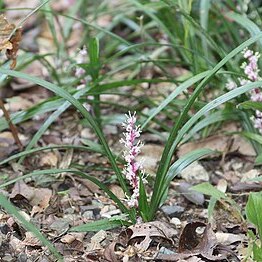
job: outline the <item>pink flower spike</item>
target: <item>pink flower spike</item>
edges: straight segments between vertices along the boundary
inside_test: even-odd
[[[260,54],[249,49],[245,48],[242,53],[243,53],[243,57],[247,60],[242,63],[241,67],[244,71],[246,78],[239,78],[240,84],[243,85],[256,81],[261,80],[261,78],[259,75],[260,69],[259,71],[258,61],[260,57]],[[257,109],[255,115],[251,118],[254,126],[262,135],[262,112],[258,110]],[[259,88],[252,89],[250,92],[250,97],[251,101],[258,102],[262,102],[262,94],[261,87],[257,87]],[[229,90],[236,88],[236,84],[231,80],[229,80],[225,87]]]
[[[142,164],[138,162],[136,158],[139,154],[143,145],[139,139],[141,131],[140,127],[136,125],[137,118],[136,117],[136,111],[132,115],[130,111],[126,116],[126,121],[121,125],[125,128],[124,137],[119,142],[125,145],[125,150],[123,154],[124,160],[125,158],[126,163],[125,167],[123,171],[123,174],[129,182],[133,192],[131,196],[127,201],[128,205],[131,207],[138,207],[139,191],[139,184],[140,180],[139,173],[140,171],[143,175],[143,169]],[[144,182],[144,177],[143,180]]]

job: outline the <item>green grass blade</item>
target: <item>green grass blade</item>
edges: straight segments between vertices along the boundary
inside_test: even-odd
[[[174,143],[175,146],[181,141],[183,137],[199,119],[213,109],[216,108],[222,104],[251,90],[259,87],[262,85],[262,81],[256,81],[258,82],[253,82],[237,88],[231,91],[226,93],[210,102],[200,110],[186,122],[180,130],[180,131],[175,140]]]
[[[241,108],[246,109],[250,109],[262,111],[262,103],[260,102],[249,101],[245,101],[245,102],[239,104],[238,107]]]
[[[147,198],[147,196],[145,188],[142,177],[140,175],[139,186],[139,210],[142,218],[144,222],[148,221],[149,206]]]
[[[224,110],[222,111],[218,111],[206,116],[205,118],[198,122],[197,122],[195,126],[190,129],[190,130],[182,140],[181,143],[185,143],[186,142],[198,132],[204,128],[215,123],[226,121],[239,120],[240,118],[239,112],[236,110]]]
[[[247,138],[255,141],[260,144],[262,144],[262,135],[254,133],[248,132],[242,132],[239,134]]]
[[[47,150],[60,149],[74,149],[86,151],[93,151],[92,148],[84,146],[66,145],[53,145],[51,146],[47,146],[35,148],[36,149],[24,150],[24,151],[13,155],[1,161],[0,162],[0,166],[5,164],[11,161],[19,158],[23,158],[31,154]],[[95,152],[97,152],[96,150]]]
[[[182,172],[185,168],[194,162],[208,155],[210,155],[216,153],[215,151],[208,149],[198,149],[193,151],[186,154],[173,163],[169,169],[166,177],[165,186],[162,187],[164,188],[159,188],[160,199],[160,203],[164,203],[166,199],[167,196],[166,191],[168,190],[170,183],[174,178],[176,176]]]
[[[233,20],[237,23],[243,27],[249,32],[251,36],[255,36],[259,34],[261,31],[259,27],[252,21],[246,16],[241,15],[234,12],[229,12],[225,14],[225,16],[232,20]],[[262,40],[260,38],[259,42],[261,46],[262,44]]]
[[[117,216],[115,219],[114,217],[107,219],[103,219],[96,221],[89,222],[89,223],[73,227],[68,231],[75,232],[96,232],[102,230],[108,230],[116,228],[123,226],[127,226],[131,224],[122,219],[120,218],[122,217]]]

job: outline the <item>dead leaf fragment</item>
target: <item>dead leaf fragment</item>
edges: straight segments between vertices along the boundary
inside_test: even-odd
[[[35,247],[35,246],[39,247],[41,246],[41,242],[38,238],[34,236],[34,234],[30,232],[26,232],[25,234],[26,236],[24,240],[23,239],[23,244],[27,246]]]
[[[23,198],[27,200],[32,207],[31,216],[35,215],[34,214],[43,212],[49,205],[49,201],[50,201],[52,195],[52,191],[50,189],[46,188],[36,188],[29,186],[25,183],[22,181],[18,181],[15,185],[10,195],[10,199]]]
[[[16,63],[17,54],[22,37],[22,30],[21,28],[15,29],[17,30],[13,33],[15,26],[14,24],[10,24],[7,20],[4,15],[0,15],[0,51],[5,50],[6,50],[6,56],[7,58],[12,60],[12,62],[10,66],[11,69],[15,69]]]
[[[107,261],[114,262],[118,262],[118,259],[116,253],[115,255],[115,250],[117,243],[116,241],[113,241],[110,245],[105,248],[104,252],[104,256]]]
[[[11,50],[13,47],[13,45],[10,40],[10,36],[14,29],[15,29],[15,25],[13,24],[9,24],[9,23],[4,15],[2,15],[4,14],[0,15],[0,51],[7,49],[7,50]]]
[[[182,259],[186,258],[190,256],[200,256],[211,261],[220,261],[226,259],[230,256],[235,259],[229,261],[240,261],[232,250],[221,244],[217,241],[216,235],[212,229],[210,224],[205,225],[204,223],[200,222],[193,222],[188,224],[187,224],[182,233],[180,237],[179,244],[179,249],[180,255]],[[198,234],[197,231],[198,227],[205,227],[203,234]]]
[[[172,237],[177,233],[175,229],[174,229],[169,225],[163,222],[158,221],[154,221],[152,222],[144,223],[131,226],[128,229],[132,231],[132,235],[131,235],[128,243],[135,242],[135,246],[136,246],[138,250],[142,250],[146,251],[149,248],[150,244],[154,238],[161,238],[173,244],[174,244]],[[141,239],[143,240],[139,242],[138,240],[142,240]]]
[[[16,65],[17,53],[19,49],[19,45],[21,41],[22,37],[22,29],[20,28],[18,28],[15,32],[13,36],[11,37],[10,41],[12,45],[12,47],[11,49],[7,49],[6,53],[6,57],[11,60],[12,60],[12,62],[10,66],[11,69],[14,69]]]
[[[102,248],[101,243],[103,241],[106,239],[107,235],[106,231],[102,230],[100,230],[100,231],[96,233],[92,238],[91,236],[91,243],[87,245],[87,246],[86,250],[88,251],[92,251],[97,249],[101,249]]]

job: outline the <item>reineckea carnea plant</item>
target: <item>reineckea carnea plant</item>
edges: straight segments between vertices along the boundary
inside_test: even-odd
[[[19,77],[42,86],[68,101],[72,105],[78,110],[93,129],[97,136],[104,153],[107,157],[118,180],[120,185],[127,196],[129,201],[132,197],[137,200],[133,201],[134,207],[128,206],[128,202],[120,199],[101,182],[97,179],[76,169],[42,170],[47,174],[67,172],[82,176],[96,184],[112,199],[126,216],[125,222],[122,217],[113,218],[104,222],[104,229],[123,224],[130,223],[136,223],[139,217],[144,221],[149,221],[154,219],[159,208],[166,201],[169,186],[174,177],[190,164],[206,155],[214,152],[208,149],[202,149],[191,152],[183,156],[172,163],[173,156],[176,149],[179,144],[197,122],[200,119],[205,116],[212,110],[219,107],[224,103],[245,93],[262,86],[262,81],[248,83],[243,86],[234,89],[212,100],[188,119],[188,113],[194,103],[206,86],[224,65],[231,59],[245,48],[255,42],[262,37],[262,32],[252,37],[233,50],[228,54],[210,70],[201,75],[197,81],[201,80],[194,90],[192,94],[188,99],[186,104],[170,131],[169,137],[167,139],[154,181],[152,194],[147,196],[143,181],[143,174],[136,173],[140,178],[135,177],[139,183],[138,188],[139,196],[137,192],[137,185],[132,189],[136,189],[131,192],[126,180],[116,161],[116,157],[112,152],[102,131],[98,123],[94,118],[76,98],[67,91],[57,85],[27,74],[6,69],[0,67],[0,73],[15,77]],[[182,83],[174,92],[173,99],[187,89],[190,85],[186,85]],[[97,228],[89,223],[80,229],[87,232],[91,226]],[[152,114],[155,116],[159,110],[158,108]],[[192,83],[196,83],[195,77],[192,77]],[[122,220],[124,222],[115,222]],[[101,222],[99,222],[101,230]],[[78,230],[74,228],[71,230]]]

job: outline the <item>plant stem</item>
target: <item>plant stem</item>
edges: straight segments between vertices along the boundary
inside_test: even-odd
[[[100,101],[100,95],[94,95],[94,112],[97,122],[98,125],[101,130],[102,130],[101,120],[101,116]]]
[[[23,146],[19,138],[17,129],[16,127],[12,122],[9,114],[5,107],[4,103],[3,102],[1,98],[0,101],[0,107],[2,110],[5,118],[8,124],[11,131],[13,137],[21,152],[23,150]]]

